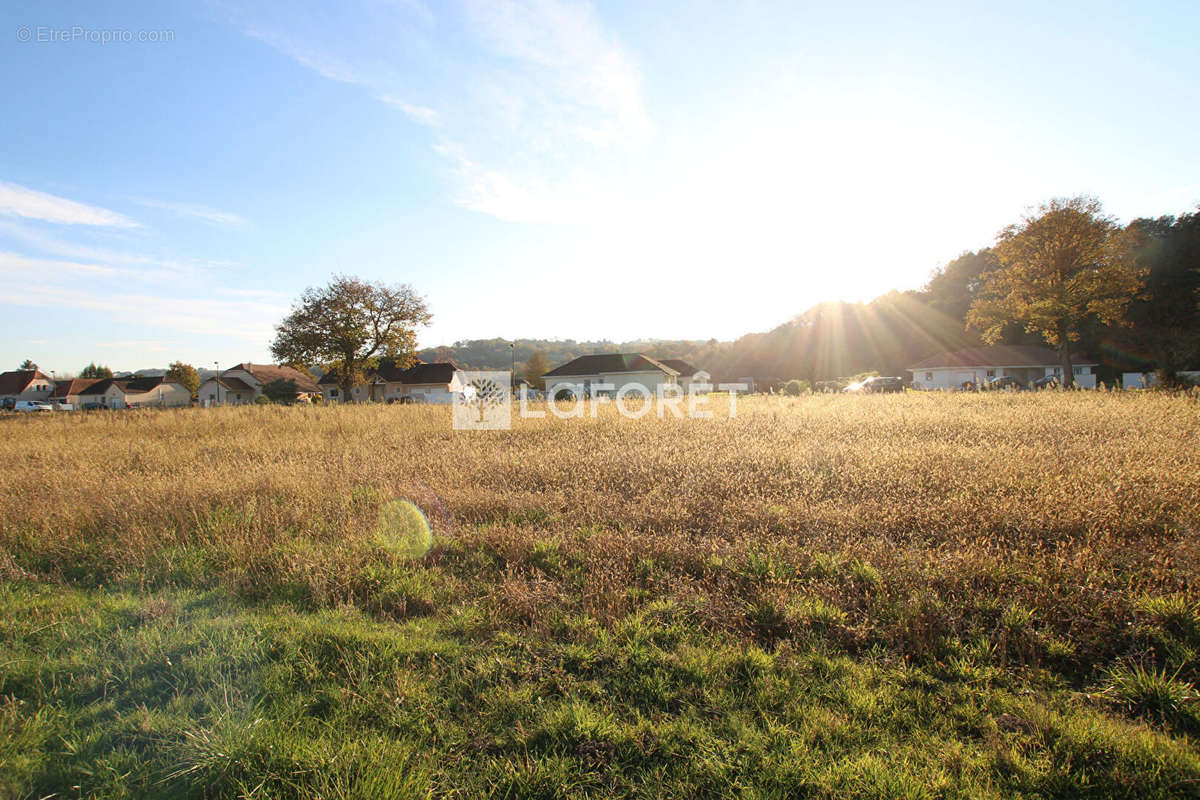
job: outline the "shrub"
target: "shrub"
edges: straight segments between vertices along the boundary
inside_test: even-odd
[[[1109,672],[1105,692],[1114,702],[1127,708],[1132,714],[1153,719],[1163,724],[1188,730],[1200,730],[1197,706],[1200,696],[1192,684],[1178,679],[1178,672],[1169,674],[1165,668],[1156,669],[1139,664],[1120,664]]]

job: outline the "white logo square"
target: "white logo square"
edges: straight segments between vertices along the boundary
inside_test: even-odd
[[[511,373],[507,371],[462,371],[463,391],[454,394],[452,420],[453,430],[511,430]]]

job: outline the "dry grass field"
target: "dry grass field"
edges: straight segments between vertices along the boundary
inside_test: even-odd
[[[446,407],[244,408],[5,417],[0,426],[0,796],[5,797],[756,797],[1193,797],[1200,794],[1200,406],[1193,397],[1101,393],[768,397],[742,399],[732,420],[718,401],[714,420],[622,419],[607,407],[594,419],[516,420],[512,431],[452,432]],[[398,500],[419,506],[433,529],[429,548],[415,517]]]

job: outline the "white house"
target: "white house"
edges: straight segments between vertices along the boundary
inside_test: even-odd
[[[1058,353],[1045,347],[997,345],[971,348],[930,356],[907,369],[912,373],[914,389],[957,389],[966,384],[984,385],[996,378],[1011,377],[1027,388],[1033,381],[1047,377],[1063,377]],[[1073,378],[1080,388],[1096,388],[1096,378],[1094,370],[1098,363],[1076,359],[1072,357]]]
[[[657,393],[659,385],[678,385],[679,371],[658,360],[639,353],[626,354],[614,353],[581,356],[546,373],[543,378],[548,396],[553,397],[565,390],[579,396],[591,396],[598,391],[611,395],[618,394],[626,384],[638,384],[651,393]],[[592,387],[607,385],[613,388],[596,390]]]
[[[367,372],[366,382],[355,385],[351,390],[348,402],[401,402],[447,404],[452,402],[455,394],[462,392],[465,384],[460,370],[451,362],[419,363],[407,368],[401,368],[388,360],[383,360],[378,367]],[[323,376],[318,385],[326,402],[345,402],[347,398],[342,398],[339,375],[332,371]]]
[[[190,391],[182,384],[166,381],[162,376],[141,378],[121,379],[116,378],[96,380],[78,393],[80,404],[83,408],[96,407],[116,408],[139,407],[182,407],[190,405],[191,399]]]
[[[293,381],[299,394],[314,394],[320,391],[316,382],[310,375],[288,366],[256,364],[245,362],[228,369],[202,383],[198,391],[199,400],[202,406],[223,405],[236,405],[252,403],[261,395],[265,386],[277,380]]]
[[[201,405],[205,407],[224,405],[243,405],[253,403],[259,392],[254,387],[238,378],[219,375],[208,379],[201,384],[197,393]]]

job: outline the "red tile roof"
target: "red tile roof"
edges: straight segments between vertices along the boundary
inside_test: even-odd
[[[52,393],[52,397],[57,398],[66,398],[72,395],[78,395],[85,389],[95,383],[98,379],[86,379],[77,378],[69,380],[56,382]]]
[[[20,395],[32,381],[39,378],[51,383],[51,378],[38,370],[15,370],[0,374],[0,395]]]

